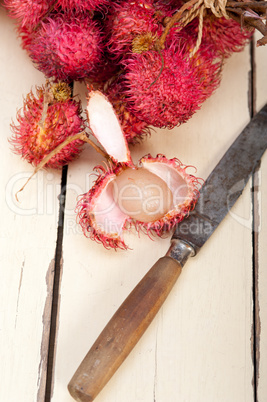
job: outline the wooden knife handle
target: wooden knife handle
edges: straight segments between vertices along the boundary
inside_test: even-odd
[[[69,392],[76,401],[85,402],[92,402],[122,363],[131,351],[143,334],[159,310],[175,283],[181,272],[181,265],[175,260],[169,256],[165,256],[158,260],[145,276],[138,284],[115,313],[95,342],[82,362],[68,385]]]

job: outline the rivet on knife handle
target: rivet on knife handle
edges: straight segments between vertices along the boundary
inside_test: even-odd
[[[68,386],[69,391],[73,398],[78,401],[85,402],[93,401],[98,394],[116,371],[131,351],[148,327],[167,297],[181,272],[182,265],[169,256],[166,256],[159,259],[134,289],[119,308],[106,326],[93,345],[77,370],[70,382]],[[186,248],[187,259],[190,252]]]

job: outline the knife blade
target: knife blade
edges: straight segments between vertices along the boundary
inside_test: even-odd
[[[182,240],[193,249],[190,253],[197,254],[201,248],[211,235],[242,193],[252,173],[256,168],[266,148],[267,140],[266,122],[267,106],[266,104],[244,129],[230,147],[205,181],[205,185],[201,188],[199,198],[196,207],[185,221],[175,227],[175,231],[172,237],[172,246],[167,254],[174,257],[180,247],[176,250],[175,244],[178,244],[177,240]]]
[[[252,119],[228,150],[209,176],[201,190],[197,206],[183,222],[177,225],[171,240],[171,245],[166,255],[158,260],[134,289],[119,308],[101,333],[76,371],[68,386],[69,392],[75,400],[86,402],[93,401],[132,350],[147,328],[164,302],[179,276],[184,265],[190,256],[196,255],[215,230],[239,197],[260,160],[267,146],[267,103],[256,116]]]

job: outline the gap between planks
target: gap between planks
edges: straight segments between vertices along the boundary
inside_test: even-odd
[[[254,393],[254,402],[258,402],[258,388],[259,372],[260,350],[260,329],[261,331],[260,318],[259,291],[259,285],[258,281],[259,277],[259,256],[258,249],[259,239],[258,235],[260,226],[260,217],[259,192],[259,185],[260,163],[252,175],[252,188],[251,186],[252,195],[251,199],[252,205],[252,292],[253,312],[251,334],[251,345],[253,368],[253,375],[252,382]],[[255,49],[255,38],[253,37],[250,44],[250,68],[248,89],[249,87],[248,96],[248,101],[250,116],[252,119],[257,112],[256,107],[256,80],[257,78],[256,71],[257,73]]]
[[[260,346],[261,324],[260,314],[259,291],[259,241],[260,219],[259,187],[260,183],[260,163],[258,167],[253,175],[252,182],[252,200],[253,222],[252,234],[253,254],[253,322],[252,336],[253,348],[253,358],[254,374],[253,378],[254,394],[254,402],[258,402],[259,369],[260,361]]]
[[[64,221],[65,203],[68,167],[64,166],[62,170],[61,191],[59,197],[60,208],[59,209],[59,215],[55,256],[55,261],[53,277],[53,283],[51,291],[52,295],[51,310],[48,314],[50,315],[50,328],[48,348],[47,364],[46,383],[45,392],[43,400],[46,402],[50,402],[53,392],[54,367],[56,347],[57,333],[60,299],[60,286],[62,275],[62,247],[63,239]]]

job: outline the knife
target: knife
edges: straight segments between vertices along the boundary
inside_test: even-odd
[[[207,179],[200,191],[200,196],[196,207],[184,221],[176,226],[171,242],[171,245],[166,255],[158,260],[134,289],[119,308],[99,336],[78,368],[68,385],[69,392],[76,401],[85,402],[93,401],[132,350],[147,328],[164,302],[179,276],[183,267],[190,256],[195,256],[212,234],[242,193],[251,175],[257,166],[267,146],[267,103],[249,123],[233,143]]]

